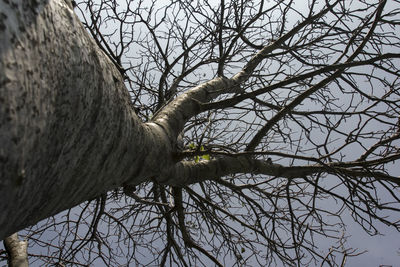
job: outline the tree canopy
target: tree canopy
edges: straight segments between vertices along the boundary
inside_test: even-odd
[[[130,103],[121,107],[135,111],[140,125],[162,129],[166,136],[146,145],[140,152],[127,149],[126,154],[135,153],[145,160],[148,146],[158,151],[153,164],[143,163],[143,168],[160,165],[156,169],[136,172],[142,178],[128,177],[107,186],[107,191],[89,198],[77,207],[48,218],[24,231],[30,246],[45,247],[37,254],[31,253],[30,259],[61,265],[84,266],[96,263],[108,266],[133,265],[190,266],[265,266],[323,264],[338,266],[348,257],[357,255],[357,250],[347,247],[343,217],[348,215],[368,233],[374,236],[384,224],[400,231],[400,210],[398,165],[400,157],[400,2],[396,0],[366,1],[224,1],[141,1],[83,0],[74,2],[72,7],[100,51],[96,52],[113,64],[105,66],[115,70],[114,79],[129,91]],[[110,174],[124,172],[116,168],[107,170]],[[147,133],[157,139],[157,131]]]

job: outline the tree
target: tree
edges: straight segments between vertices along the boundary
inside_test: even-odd
[[[400,38],[395,34],[399,24],[399,1],[309,1],[300,5],[290,1],[175,1],[159,2],[91,0],[74,3],[62,0],[36,1],[0,1],[0,110],[0,178],[0,239],[34,224],[26,238],[48,249],[47,255],[30,255],[52,263],[83,265],[98,261],[112,267],[119,262],[143,264],[142,252],[153,256],[148,264],[192,266],[213,263],[223,265],[230,261],[238,265],[296,264],[300,266],[313,261],[335,264],[337,255],[350,256],[356,253],[346,248],[341,230],[344,226],[341,216],[346,212],[369,233],[377,234],[379,222],[400,229],[398,220],[400,180],[391,164],[399,162],[400,111],[399,86]],[[341,241],[337,247],[333,242],[329,253],[322,254],[318,246],[322,237]],[[54,237],[50,242],[39,238],[45,233]],[[83,25],[74,12],[80,15]]]

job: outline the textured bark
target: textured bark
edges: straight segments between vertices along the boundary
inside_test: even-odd
[[[121,185],[128,180],[132,183],[139,183],[155,174],[164,166],[157,161],[172,151],[163,129],[155,124],[145,125],[138,119],[130,105],[130,98],[119,73],[113,65],[90,38],[71,9],[63,0],[51,1],[15,1],[0,1],[0,175],[0,239],[56,213],[99,195],[104,192]],[[171,163],[165,160],[165,164]]]
[[[213,160],[202,162],[176,161],[177,138],[190,118],[210,108],[206,104],[221,94],[241,92],[241,84],[275,45],[268,46],[253,57],[243,69],[231,78],[217,78],[186,91],[159,111],[148,124],[142,123],[132,109],[129,95],[118,70],[87,33],[73,12],[72,8],[65,0],[35,1],[0,1],[0,212],[0,239],[50,216],[123,185],[134,185],[150,179],[178,187],[235,173],[255,173],[290,178],[307,176],[316,173],[343,173],[352,177],[371,175],[379,179],[399,183],[397,179],[380,172],[367,172],[363,167],[376,165],[374,161],[363,161],[345,164],[325,164],[306,158],[317,163],[312,166],[284,166],[242,155],[218,156]],[[253,150],[271,126],[292,108],[285,109],[260,131],[259,138],[255,138],[249,150]],[[214,103],[216,108],[223,108],[226,102]],[[278,43],[290,37],[295,31],[290,31]],[[235,97],[226,101],[230,106]],[[300,96],[295,104],[304,99]]]
[[[27,248],[28,242],[26,241],[21,241],[18,239],[18,235],[19,234],[15,233],[10,236],[4,239],[4,245],[8,255],[8,261],[9,267],[28,267],[28,259]]]
[[[153,119],[156,124],[161,126],[168,134],[172,140],[176,140],[183,129],[186,122],[195,115],[201,112],[200,104],[206,103],[218,96],[224,93],[240,92],[240,87],[232,79],[222,78],[218,77],[196,87],[181,95],[160,111]]]
[[[171,169],[169,173],[165,173],[163,177],[165,184],[179,186],[192,184],[208,180],[218,180],[222,177],[229,175],[241,173],[263,174],[265,175],[285,178],[289,179],[298,178],[303,178],[316,173],[329,173],[335,175],[339,172],[352,177],[365,177],[372,174],[378,180],[388,181],[400,185],[400,181],[398,179],[379,171],[366,170],[358,166],[361,162],[339,163],[319,164],[304,166],[285,166],[267,161],[255,159],[251,156],[245,156],[224,156],[208,161],[195,162],[193,161],[183,161],[176,164],[175,168]],[[366,166],[375,164],[375,161],[365,161],[360,164]],[[389,157],[388,162],[391,161]]]

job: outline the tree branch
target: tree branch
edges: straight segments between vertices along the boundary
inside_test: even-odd
[[[354,178],[374,177],[378,180],[382,180],[400,185],[400,178],[392,176],[380,171],[371,170],[367,168],[370,165],[377,165],[375,160],[370,161],[345,163],[333,163],[298,166],[285,166],[273,163],[269,160],[263,160],[255,159],[251,156],[244,156],[233,157],[225,156],[207,161],[194,162],[192,161],[182,161],[176,164],[174,168],[160,178],[160,182],[170,185],[177,186],[183,186],[209,180],[218,179],[228,175],[238,174],[243,173],[260,174],[276,177],[280,177],[289,179],[300,178],[320,173],[325,173],[337,175],[339,174]]]

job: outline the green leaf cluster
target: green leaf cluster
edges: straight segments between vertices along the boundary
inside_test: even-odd
[[[195,156],[194,159],[196,163],[200,161],[201,160],[210,160],[210,156],[209,154],[205,154],[200,156]],[[189,149],[194,151],[197,150],[198,146],[196,144],[192,143],[191,143],[188,145]],[[205,149],[203,145],[201,145],[199,151],[205,151]]]

